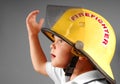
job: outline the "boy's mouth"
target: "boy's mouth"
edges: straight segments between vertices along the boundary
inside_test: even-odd
[[[54,54],[51,54],[51,57],[52,59],[56,57]]]

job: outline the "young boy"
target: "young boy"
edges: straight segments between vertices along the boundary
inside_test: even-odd
[[[57,15],[57,20],[56,20],[50,19],[51,20],[47,22],[49,23],[53,22],[56,23],[51,25],[51,29],[46,28],[42,28],[42,26],[44,22],[44,19],[40,19],[40,21],[36,23],[36,17],[39,12],[39,10],[35,10],[30,13],[26,18],[26,22],[28,33],[30,48],[31,59],[33,64],[34,69],[38,72],[42,74],[50,77],[55,83],[56,84],[111,84],[109,83],[114,84],[114,77],[113,79],[110,72],[107,73],[106,69],[109,70],[109,65],[111,64],[107,64],[107,56],[105,57],[100,56],[104,54],[110,50],[108,49],[112,46],[109,43],[111,43],[113,47],[111,52],[113,53],[115,44],[114,32],[110,29],[108,27],[112,28],[111,27],[107,21],[102,17],[95,13],[86,9],[80,8],[69,7],[59,6],[51,6],[51,5],[47,7],[48,14],[51,13],[55,13],[59,14],[59,19]],[[41,28],[43,30],[42,31],[49,39],[53,41],[53,42],[50,46],[51,51],[50,54],[51,58],[51,62],[47,62],[46,56],[45,55],[41,47],[41,45],[38,36],[39,32],[41,32]],[[50,14],[50,18],[56,17],[55,14]],[[112,58],[113,54],[112,53],[108,58],[109,63],[110,63],[110,56]],[[62,7],[63,9],[62,13],[57,13],[59,12]],[[97,44],[99,43],[96,41],[101,41],[101,44]],[[104,45],[107,50],[103,49]],[[105,71],[104,69],[104,65],[106,66]],[[114,40],[112,44],[111,39]],[[109,42],[108,41],[107,39],[109,39]],[[107,47],[107,46],[111,46],[110,47]]]

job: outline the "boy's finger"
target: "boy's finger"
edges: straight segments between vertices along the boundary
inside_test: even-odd
[[[26,21],[29,21],[31,19],[35,19],[37,14],[39,13],[39,10],[35,10],[30,13],[29,14],[26,19]]]

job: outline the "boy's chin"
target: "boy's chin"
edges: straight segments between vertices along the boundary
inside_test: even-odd
[[[54,67],[65,68],[67,67],[65,65],[57,64],[52,62],[52,66]]]
[[[58,64],[52,63],[53,68],[54,67],[58,67],[61,68]]]

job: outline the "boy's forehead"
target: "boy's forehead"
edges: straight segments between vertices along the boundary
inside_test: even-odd
[[[61,39],[61,38],[55,35],[53,35],[54,39]]]

